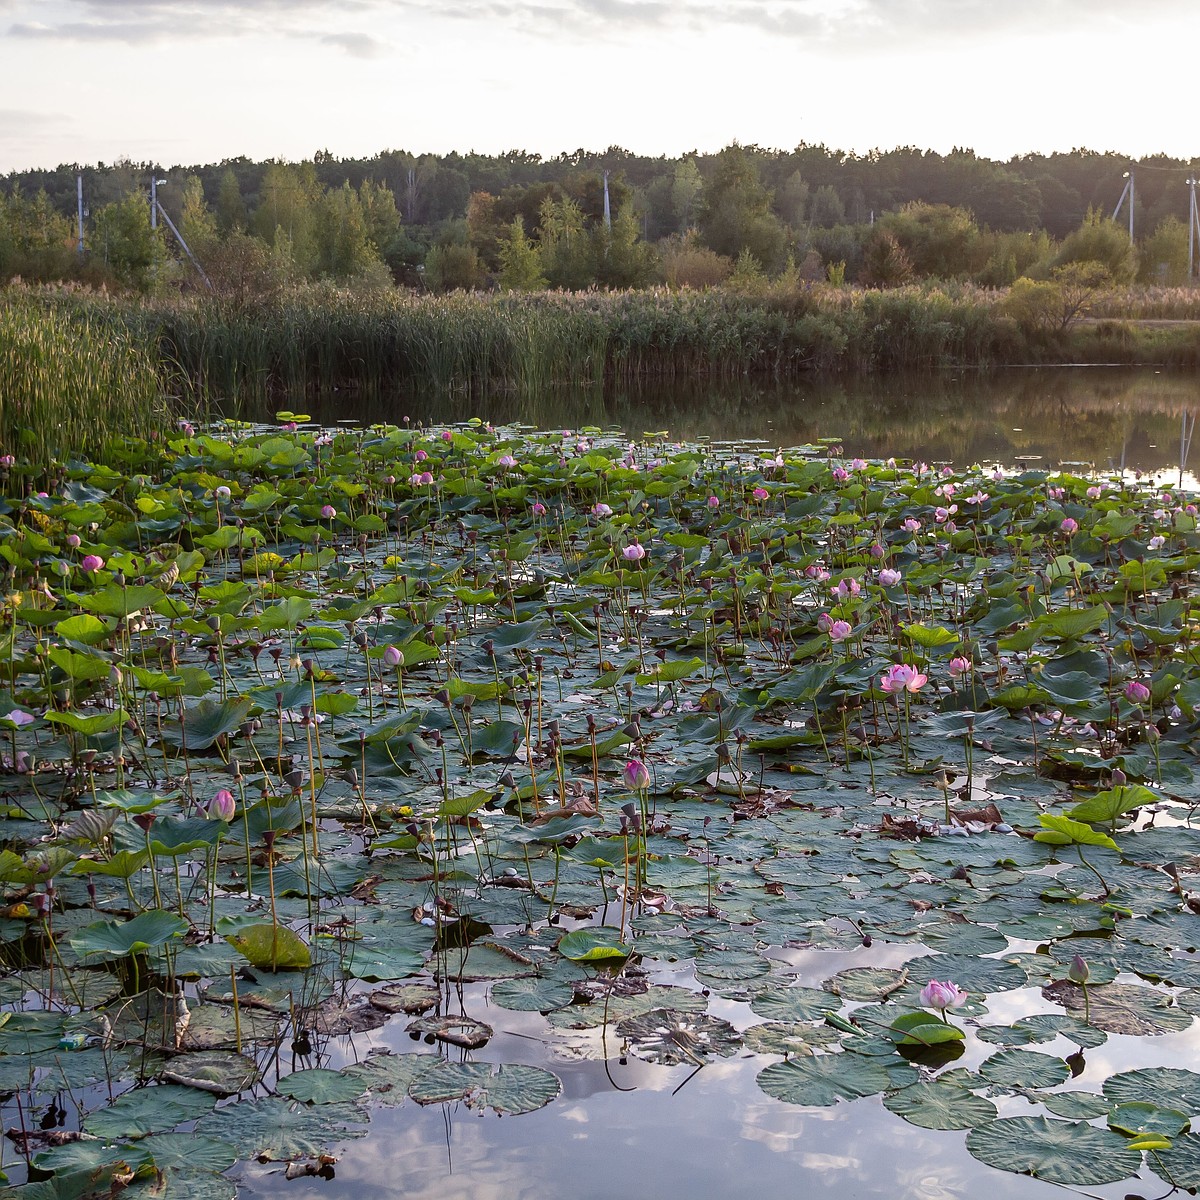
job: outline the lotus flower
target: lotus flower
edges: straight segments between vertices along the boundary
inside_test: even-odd
[[[235,800],[231,792],[227,789],[220,789],[214,794],[206,812],[209,818],[222,820],[228,822],[232,820],[235,814],[236,806]]]
[[[1150,689],[1137,680],[1129,680],[1124,687],[1124,693],[1127,699],[1132,703],[1139,706],[1145,704],[1150,698],[1151,694]]]
[[[954,982],[931,980],[920,991],[918,1001],[922,1007],[940,1010],[944,1014],[946,1010],[960,1007],[968,998],[968,993],[964,992]]]
[[[626,786],[632,791],[642,791],[650,786],[650,777],[647,767],[640,759],[631,759],[624,765],[623,776]]]
[[[883,691],[888,694],[917,693],[928,681],[928,676],[924,673],[919,672],[912,666],[908,664],[894,664],[880,679],[880,685]]]

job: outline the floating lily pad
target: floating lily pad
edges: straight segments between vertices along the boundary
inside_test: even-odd
[[[1152,1067],[1130,1070],[1113,1075],[1104,1081],[1103,1089],[1105,1097],[1114,1105],[1142,1103],[1167,1109],[1180,1109],[1191,1115],[1200,1115],[1200,1074],[1182,1068]]]
[[[355,1100],[361,1096],[366,1089],[365,1080],[346,1073],[320,1067],[292,1072],[280,1081],[277,1089],[279,1093],[305,1104],[322,1104]]]
[[[962,1088],[932,1080],[917,1082],[885,1097],[883,1103],[891,1111],[913,1124],[930,1129],[969,1129],[993,1119],[998,1115],[995,1105],[988,1100]]]
[[[217,1050],[183,1054],[172,1059],[162,1072],[162,1077],[188,1087],[221,1096],[229,1096],[248,1090],[259,1080],[259,1069],[255,1060],[234,1052]]]
[[[242,1101],[238,1104],[221,1108],[197,1122],[196,1132],[204,1136],[236,1144],[244,1156],[280,1161],[313,1156],[327,1152],[342,1141],[364,1136],[366,1114],[349,1104],[335,1104],[298,1108],[277,1096]]]
[[[1064,979],[1044,987],[1041,992],[1046,998],[1065,1007],[1075,1015],[1084,1015],[1089,1023],[1109,1033],[1139,1036],[1152,1036],[1186,1029],[1192,1022],[1192,1015],[1172,1005],[1168,995],[1140,985],[1114,983],[1096,987],[1089,986],[1086,1004],[1083,988]]]
[[[632,1043],[632,1048],[637,1055],[650,1061],[673,1065],[686,1062],[700,1066],[708,1056],[729,1057],[741,1047],[741,1037],[730,1023],[707,1014],[691,1014],[668,1009],[654,1009],[647,1013],[625,1019],[617,1027],[617,1032]]]
[[[899,990],[908,979],[907,972],[893,969],[858,967],[840,971],[825,981],[823,987],[834,995],[848,1000],[868,1002],[882,1000]]]
[[[1038,1117],[1001,1118],[975,1128],[967,1135],[967,1149],[977,1159],[1000,1170],[1031,1175],[1048,1182],[1077,1187],[1095,1186],[1131,1177],[1141,1168],[1141,1154],[1127,1149],[1125,1141],[1117,1134],[1079,1122],[1054,1120]]]
[[[783,987],[761,992],[750,1001],[751,1010],[757,1015],[773,1021],[814,1021],[823,1019],[827,1013],[837,1011],[840,1007],[840,1001],[826,992],[819,989],[800,987]]]
[[[144,1137],[151,1133],[171,1130],[184,1121],[193,1120],[212,1111],[216,1102],[214,1097],[191,1088],[169,1084],[138,1088],[125,1093],[112,1104],[89,1115],[84,1122],[87,1131],[97,1137],[115,1140]]]
[[[1049,1055],[1027,1050],[1010,1049],[997,1052],[984,1061],[979,1068],[980,1074],[991,1083],[1006,1087],[1019,1088],[1048,1088],[1063,1083],[1070,1075],[1070,1069],[1063,1060]]]
[[[811,1106],[830,1106],[841,1100],[851,1100],[885,1091],[894,1085],[892,1076],[881,1062],[860,1055],[844,1054],[824,1054],[810,1057],[795,1058],[768,1066],[756,1077],[760,1088],[769,1095],[787,1103]]]
[[[1173,1186],[1194,1191],[1200,1187],[1200,1134],[1189,1133],[1173,1139],[1171,1145],[1148,1156],[1148,1163],[1155,1174]]]
[[[575,992],[572,985],[567,981],[539,976],[527,976],[512,979],[502,980],[493,985],[490,994],[493,1001],[501,1007],[517,1011],[547,1012],[564,1007],[573,1001]]]
[[[750,1026],[742,1032],[744,1047],[754,1053],[789,1056],[794,1055],[811,1055],[816,1047],[830,1046],[838,1040],[838,1034],[831,1027],[800,1022],[769,1021]]]
[[[545,1106],[559,1094],[561,1085],[557,1077],[541,1068],[523,1065],[494,1065],[486,1063],[451,1063],[442,1061],[439,1066],[419,1075],[409,1087],[410,1097],[422,1105],[459,1101],[474,1109],[491,1109],[502,1115],[529,1113]]]

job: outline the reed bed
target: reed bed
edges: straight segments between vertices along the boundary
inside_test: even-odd
[[[140,338],[137,328],[75,304],[46,304],[19,292],[0,294],[0,451],[38,464],[84,452],[103,457],[107,448],[128,437],[150,439],[161,433],[170,416],[162,391],[156,351]]]
[[[1096,312],[1107,319],[1096,327],[1055,333],[1021,328],[1001,313],[1002,292],[965,284],[925,284],[884,291],[803,284],[742,293],[730,289],[511,294],[459,293],[432,295],[397,290],[360,292],[313,284],[248,302],[198,298],[135,303],[82,293],[24,293],[20,320],[36,323],[37,311],[47,314],[46,338],[65,337],[59,330],[104,330],[104,353],[140,382],[137,405],[146,407],[145,347],[152,347],[163,392],[182,397],[191,408],[208,402],[234,415],[263,415],[279,404],[338,390],[384,395],[420,391],[477,395],[652,381],[794,378],[813,372],[871,373],[944,367],[1079,361],[1193,363],[1200,357],[1200,340],[1191,329],[1162,330],[1107,323],[1108,308]],[[1181,313],[1190,292],[1166,289],[1129,291],[1124,317],[1166,305]],[[88,340],[67,335],[81,355]],[[88,411],[88,406],[64,402],[73,412]]]

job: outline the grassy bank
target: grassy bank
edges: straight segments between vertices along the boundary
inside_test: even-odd
[[[110,429],[143,433],[162,420],[153,385],[193,407],[204,401],[247,416],[268,413],[273,405],[329,389],[385,393],[400,390],[449,390],[477,395],[500,390],[534,392],[566,385],[614,386],[643,381],[793,378],[810,373],[867,373],[1021,363],[1092,362],[1186,366],[1200,363],[1200,325],[1145,326],[1119,319],[1110,297],[1102,321],[1089,323],[1014,316],[1005,293],[961,285],[912,287],[883,291],[805,285],[746,294],[730,290],[428,295],[396,291],[357,293],[315,286],[244,304],[198,299],[137,303],[88,293],[9,291],[0,305],[0,379],[7,400],[0,426],[2,445],[35,454],[76,448],[97,416]]]

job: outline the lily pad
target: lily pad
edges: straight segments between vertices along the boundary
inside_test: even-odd
[[[997,1109],[990,1101],[962,1088],[931,1080],[918,1082],[884,1097],[883,1103],[889,1110],[915,1125],[931,1129],[969,1129],[996,1118]]]
[[[1001,1118],[975,1128],[967,1135],[967,1149],[976,1159],[1000,1170],[1031,1175],[1048,1182],[1077,1187],[1093,1186],[1128,1178],[1136,1174],[1141,1167],[1141,1154],[1127,1149],[1125,1141],[1118,1134],[1083,1123],[1033,1117]]]
[[[760,1088],[769,1095],[786,1103],[810,1106],[831,1106],[842,1100],[851,1100],[885,1091],[895,1084],[885,1065],[875,1059],[849,1054],[824,1054],[810,1057],[795,1058],[768,1066],[756,1077]]]
[[[410,1097],[422,1105],[459,1101],[474,1109],[491,1109],[501,1115],[513,1115],[531,1112],[543,1107],[557,1097],[562,1087],[558,1078],[544,1069],[523,1065],[494,1065],[487,1063],[450,1063],[443,1060],[440,1065],[418,1076],[409,1087]]]

